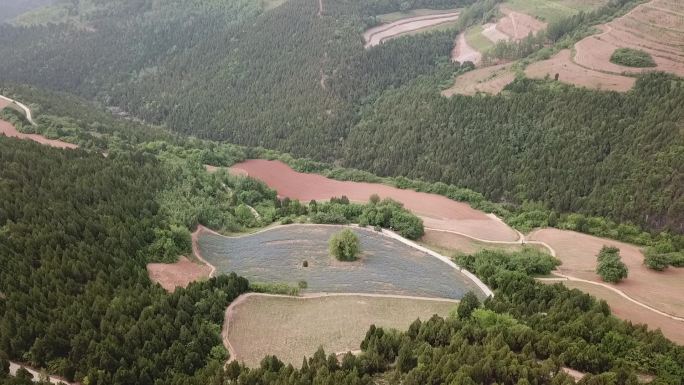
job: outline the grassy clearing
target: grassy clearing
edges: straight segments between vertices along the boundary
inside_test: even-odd
[[[262,8],[267,11],[275,8],[278,7],[286,2],[288,0],[262,0]]]
[[[513,10],[533,16],[547,22],[554,22],[566,17],[571,16],[580,12],[594,9],[606,3],[606,0],[509,0],[504,4]]]
[[[480,52],[484,52],[493,46],[493,42],[486,37],[482,34],[483,26],[479,25],[468,30],[465,37],[468,44],[473,48]]]
[[[438,10],[430,9],[414,9],[410,10],[401,12],[394,12],[385,14],[377,15],[378,20],[379,20],[383,23],[390,23],[402,19],[413,17],[444,14],[451,13],[457,11],[456,9]],[[286,1],[284,0],[270,0],[273,1]]]
[[[257,366],[262,358],[268,354],[274,354],[286,363],[291,363],[296,366],[300,365],[304,356],[311,356],[319,347],[323,347],[327,353],[357,350],[371,324],[390,328],[405,329],[417,318],[424,320],[435,314],[445,316],[457,305],[453,302],[409,299],[359,296],[337,296],[314,298],[299,298],[252,296],[236,306],[232,320],[228,324],[227,336],[237,355],[237,359],[251,366]]]

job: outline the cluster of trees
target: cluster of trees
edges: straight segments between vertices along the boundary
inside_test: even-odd
[[[112,154],[106,159],[101,154],[53,149],[28,141],[0,137],[0,249],[0,356],[23,361],[61,375],[70,381],[76,379],[89,384],[142,384],[183,382],[190,383],[209,366],[221,366],[226,357],[219,334],[225,308],[236,296],[247,290],[247,281],[234,275],[222,276],[181,289],[170,295],[149,280],[145,267],[147,261],[159,258],[156,247],[163,231],[176,232],[156,198],[171,183],[162,164],[152,156],[137,152]]]
[[[656,65],[651,55],[647,52],[642,50],[629,48],[618,48],[611,54],[610,61],[616,64],[632,67],[637,67],[641,68],[648,67],[655,67]]]
[[[626,266],[622,261],[619,253],[619,249],[615,247],[603,246],[597,256],[597,261],[596,272],[604,281],[612,283],[617,283],[628,277],[628,270]]]
[[[360,251],[360,242],[357,235],[350,229],[342,229],[340,232],[333,234],[329,240],[329,248],[330,254],[340,261],[354,261],[358,258],[358,254]]]
[[[513,202],[536,201],[557,212],[576,212],[636,223],[648,228],[682,233],[684,206],[677,200],[679,183],[668,176],[681,174],[681,136],[675,128],[681,118],[683,94],[681,82],[663,75],[644,75],[635,91],[624,95],[588,90],[543,87],[539,82],[519,81],[510,86],[508,96],[442,98],[435,89],[461,68],[447,60],[456,30],[404,37],[365,51],[362,36],[368,3],[348,0],[327,3],[321,18],[314,0],[292,0],[265,12],[252,2],[192,2],[187,5],[140,0],[131,2],[89,3],[77,9],[88,28],[77,28],[67,23],[25,27],[0,26],[0,79],[71,91],[132,112],[135,116],[189,134],[251,146],[261,146],[369,171],[383,176],[400,175],[457,185],[481,192],[490,201]],[[581,27],[616,13],[627,3],[620,0],[596,11],[575,16],[546,32],[551,40],[561,39]],[[491,15],[495,0],[473,3],[468,21]],[[25,63],[48,63],[32,71],[24,71]],[[413,6],[441,7],[440,3],[409,3]],[[392,1],[372,12],[401,6]],[[445,6],[472,4],[467,2],[443,2]]]

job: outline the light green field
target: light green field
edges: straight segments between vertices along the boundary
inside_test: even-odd
[[[492,47],[494,43],[482,34],[483,27],[482,25],[478,25],[467,30],[465,38],[468,44],[473,48],[482,53]]]
[[[507,0],[504,4],[513,10],[533,16],[547,22],[554,22],[569,16],[575,15],[581,11],[586,11],[595,9],[607,3],[607,0]]]
[[[400,12],[394,12],[386,14],[377,15],[377,18],[383,23],[390,23],[401,19],[420,16],[437,15],[441,14],[450,13],[457,11],[456,9],[439,10],[429,9],[416,9]]]
[[[275,8],[285,3],[288,0],[262,0],[262,6],[264,10],[270,10]]]

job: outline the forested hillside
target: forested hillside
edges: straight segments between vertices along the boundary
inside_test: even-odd
[[[251,146],[261,146],[386,175],[401,175],[454,184],[481,192],[489,199],[517,204],[534,200],[558,212],[574,211],[637,223],[651,229],[684,232],[683,154],[684,136],[681,130],[684,93],[680,79],[657,75],[644,76],[633,91],[623,94],[569,88],[549,82],[516,81],[502,96],[441,98],[438,88],[462,68],[448,60],[456,30],[402,37],[365,51],[361,35],[377,14],[415,7],[452,8],[470,5],[470,0],[400,2],[396,1],[361,2],[356,0],[324,1],[321,15],[317,0],[290,0],[269,10],[249,1],[172,3],[143,0],[101,3],[82,0],[65,23],[26,27],[0,26],[0,81],[23,82],[76,93],[123,109],[146,121],[163,124],[182,133]]]

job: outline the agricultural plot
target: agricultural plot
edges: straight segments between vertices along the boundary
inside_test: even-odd
[[[304,356],[311,357],[319,347],[323,347],[326,353],[338,353],[358,350],[361,342],[370,325],[405,330],[417,318],[425,320],[436,314],[444,317],[456,306],[453,302],[433,300],[359,296],[330,296],[310,298],[252,295],[248,295],[239,298],[236,305],[230,307],[226,313],[223,332],[224,342],[232,353],[232,358],[253,367],[258,366],[261,359],[265,356],[274,354],[284,362],[299,366]]]
[[[568,49],[560,51],[550,59],[536,62],[528,66],[525,70],[525,75],[531,78],[543,79],[548,77],[552,79],[558,74],[558,80],[564,83],[592,89],[606,90],[622,92],[626,92],[634,86],[636,79],[632,77],[602,72],[583,67],[575,63],[572,59],[572,52]]]
[[[588,11],[599,7],[607,3],[609,0],[509,0],[504,4],[509,8],[515,11],[532,16],[545,22],[551,23],[576,14],[582,11]]]
[[[575,53],[574,61],[579,65],[593,70],[618,74],[626,73],[633,74],[655,70],[665,71],[684,77],[684,9],[684,3],[665,0],[654,0],[635,8],[627,14],[602,26],[602,32],[579,41],[575,46]],[[656,64],[656,68],[637,68],[620,65],[610,62],[610,57],[617,48],[629,48],[643,50],[651,55]]]
[[[516,241],[519,235],[504,223],[493,216],[471,208],[468,204],[452,200],[440,195],[401,189],[378,183],[365,183],[333,180],[319,175],[296,172],[283,162],[257,159],[253,159],[235,165],[230,169],[231,173],[250,176],[260,180],[278,192],[280,196],[299,200],[303,202],[328,200],[332,197],[346,196],[353,202],[367,202],[371,195],[377,194],[382,198],[391,198],[403,204],[405,208],[422,218],[426,227],[458,232],[464,235],[485,240],[500,241]]]
[[[426,230],[424,235],[420,240],[421,244],[444,255],[452,255],[455,253],[472,254],[485,249],[493,250],[501,250],[510,252],[522,250],[525,247],[535,247],[542,251],[547,252],[546,248],[536,245],[530,245],[524,246],[520,244],[502,244],[482,242],[476,241],[470,238],[451,233],[433,230]]]
[[[545,28],[548,24],[544,22],[524,13],[514,11],[505,6],[501,6],[500,9],[505,16],[498,21],[495,26],[495,30],[512,40],[520,40]]]
[[[474,95],[478,93],[496,94],[500,93],[503,89],[515,79],[515,75],[511,68],[511,63],[480,68],[473,70],[461,75],[456,78],[452,87],[441,92],[443,96],[449,97],[455,94],[466,95]]]
[[[360,239],[361,253],[356,262],[339,262],[328,253],[328,239],[343,226],[309,225],[289,225],[277,227],[251,235],[238,237],[227,237],[205,232],[199,234],[198,243],[200,255],[220,272],[234,272],[254,282],[271,283],[286,283],[295,286],[301,281],[307,281],[307,292],[360,293],[460,299],[468,290],[483,295],[473,281],[435,257],[415,249],[399,241],[382,235],[370,229],[353,229]],[[305,260],[309,267],[303,266]]]
[[[420,9],[414,9],[405,11],[393,12],[376,16],[378,20],[383,23],[391,23],[399,20],[417,17],[439,15],[452,13],[456,10],[451,9],[441,10],[429,9],[424,8]]]
[[[658,314],[647,310],[633,303],[614,292],[603,287],[583,282],[573,281],[561,281],[562,284],[572,289],[577,289],[601,299],[605,300],[609,305],[613,314],[619,318],[630,321],[636,324],[646,324],[652,329],[660,329],[667,338],[680,344],[684,344],[684,323]],[[557,282],[549,281],[544,282],[551,284]]]
[[[603,245],[618,247],[623,261],[629,269],[629,277],[618,284],[607,284],[618,289],[634,299],[661,311],[675,316],[684,317],[684,302],[681,297],[684,292],[684,268],[669,268],[661,273],[646,268],[643,264],[643,254],[639,248],[633,245],[608,239],[592,236],[571,231],[547,228],[530,233],[529,239],[544,242],[556,250],[557,256],[562,262],[558,269],[562,274],[605,284],[595,272],[596,264],[596,256]]]

